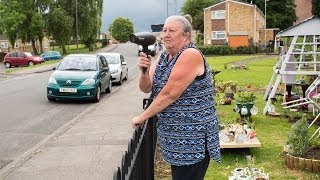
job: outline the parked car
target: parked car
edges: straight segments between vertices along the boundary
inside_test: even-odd
[[[125,60],[124,56],[120,53],[97,53],[105,57],[108,62],[110,69],[112,78],[112,82],[119,83],[117,84],[121,85],[123,80],[127,80],[128,78],[128,70],[127,63]]]
[[[153,45],[149,45],[148,48],[149,53],[151,56],[155,56],[158,52],[158,48],[156,44],[151,44]],[[142,53],[143,48],[140,44],[138,50],[138,55],[139,55],[141,51]]]
[[[61,52],[55,51],[47,51],[43,53],[40,55],[40,56],[44,58],[45,61],[50,60],[62,59],[60,58],[62,57],[60,53]]]
[[[10,52],[5,55],[3,62],[6,68],[10,68],[12,66],[24,66],[28,65],[31,66],[35,64],[39,64],[45,61],[44,60],[42,57],[33,55],[29,52]]]
[[[107,61],[104,56],[92,54],[70,54],[62,59],[60,63],[50,77],[48,81],[47,88],[47,97],[49,101],[53,101],[58,99],[62,100],[73,99],[87,100],[85,99],[96,101],[94,102],[99,102],[101,93],[103,91],[110,93],[112,89],[111,75],[109,65]]]

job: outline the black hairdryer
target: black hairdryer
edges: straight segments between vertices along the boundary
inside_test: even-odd
[[[142,46],[142,52],[143,52],[148,55],[150,55],[148,48],[148,46],[154,44],[156,40],[156,39],[155,35],[149,32],[137,32],[139,33],[131,34],[129,38],[130,42],[137,44]],[[147,69],[145,68],[143,68],[143,73],[145,73]]]

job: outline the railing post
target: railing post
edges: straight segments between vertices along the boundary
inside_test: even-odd
[[[117,167],[115,170],[114,174],[113,175],[113,180],[121,180],[121,171],[120,167]]]
[[[122,157],[121,166],[116,169],[113,175],[113,180],[154,180],[154,161],[155,149],[157,140],[156,123],[157,119],[155,115],[154,117],[150,118],[146,121],[144,126],[138,128],[134,131],[132,139],[128,143],[128,149],[124,153]],[[149,98],[143,100],[143,108],[146,109],[151,103],[153,99]]]
[[[153,180],[154,178],[154,153],[153,148],[154,150],[153,143],[153,125],[152,118],[151,118],[147,121],[147,125],[145,133],[145,159],[144,157],[145,161],[144,164],[146,172],[146,180]]]

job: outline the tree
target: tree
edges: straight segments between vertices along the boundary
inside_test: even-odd
[[[267,21],[267,28],[278,28],[281,30],[285,29],[293,25],[293,24],[297,19],[295,8],[296,6],[294,0],[284,0],[280,1],[271,0],[267,1],[266,0],[266,5],[267,17],[266,15]],[[253,4],[256,4],[260,10],[264,13],[265,5],[265,0],[252,0]]]
[[[36,48],[35,43],[38,39],[41,43],[44,36],[44,20],[42,16],[41,12],[46,11],[51,0],[44,0],[40,1],[34,0],[23,1],[11,0],[0,0],[0,6],[1,12],[0,10],[1,23],[5,27],[1,27],[7,36],[9,40],[11,45],[14,46],[14,43],[17,37],[21,38],[23,43],[27,42],[31,42],[33,48],[33,52],[36,54],[38,53]],[[41,45],[41,51],[42,49],[42,43]]]
[[[69,16],[73,18],[73,22],[72,27],[73,31],[72,35],[73,39],[80,37],[81,40],[91,52],[93,50],[93,46],[96,42],[96,40],[100,33],[102,17],[103,4],[103,0],[55,0],[55,6],[63,9],[67,12]],[[77,35],[76,30],[79,30]],[[78,23],[78,28],[77,26]]]
[[[42,15],[34,11],[31,10],[25,14],[27,16],[26,17],[20,26],[18,34],[24,44],[26,42],[31,42],[32,47],[35,54],[38,54],[38,51],[36,47],[36,41],[39,40],[40,44],[40,51],[43,52],[42,44],[43,36],[44,38],[44,33],[45,23]]]
[[[30,36],[31,37],[35,38],[33,39],[38,39],[40,44],[40,52],[43,52],[43,47],[42,42],[45,35],[44,34],[45,23],[44,19],[42,15],[38,13],[35,13],[32,17],[30,25],[30,31],[31,29]]]
[[[110,26],[109,29],[108,29],[112,37],[121,42],[127,42],[129,38],[129,37],[134,31],[133,24],[128,18],[118,17],[117,19],[116,17]]]
[[[193,19],[192,24],[192,25],[195,30],[199,30],[202,34],[204,30],[203,10],[203,9],[213,5],[221,1],[219,0],[186,0],[183,5],[181,9],[182,14],[186,15],[187,14],[191,15],[192,19]]]
[[[21,4],[19,1],[9,0],[4,0],[0,1],[0,23],[4,32],[13,48],[18,35],[18,30],[22,23],[26,17],[24,14],[20,13],[20,9],[22,8]]]
[[[93,51],[93,46],[96,42],[98,35],[99,37],[101,26],[102,12],[103,4],[103,0],[88,0],[84,1],[78,1],[79,3],[77,13],[78,13],[79,27],[79,34],[81,38],[83,43],[88,47],[90,51]],[[74,28],[76,27],[74,22]]]
[[[320,0],[312,0],[312,14],[314,15],[318,15],[316,16],[320,17]]]
[[[72,17],[68,15],[67,11],[61,8],[55,8],[49,13],[48,26],[48,30],[50,34],[52,34],[53,37],[58,44],[61,45],[63,52],[63,54],[66,54],[66,50],[65,45],[70,41],[73,31],[72,27],[73,23],[73,19]]]

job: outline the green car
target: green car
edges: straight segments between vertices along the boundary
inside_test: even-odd
[[[47,97],[49,101],[60,100],[68,100],[72,99],[87,100],[92,100],[96,102],[100,102],[100,96],[102,91],[107,91],[105,92],[110,93],[112,88],[111,75],[108,63],[104,56],[93,54],[72,54],[63,58],[62,60],[49,79],[47,87]]]

